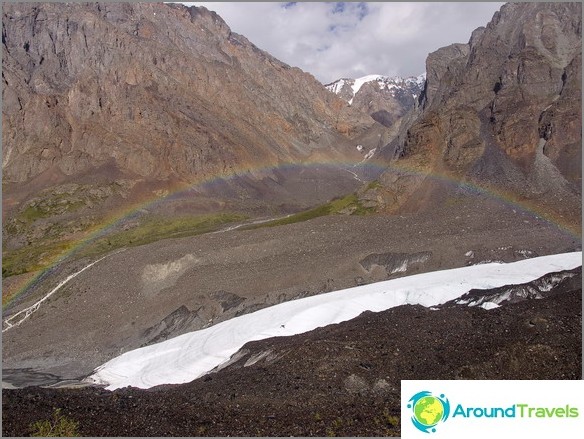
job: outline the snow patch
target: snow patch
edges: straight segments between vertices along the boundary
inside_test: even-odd
[[[352,87],[353,92],[353,96],[357,94],[357,93],[360,89],[365,83],[373,81],[378,81],[379,79],[386,78],[384,77],[385,76],[373,74],[375,75],[368,75],[355,79],[353,84]]]
[[[499,305],[493,302],[484,302],[481,306],[483,309],[488,310],[493,309],[499,307]]]
[[[519,250],[515,252],[525,258],[527,258],[531,257],[534,253],[533,251],[529,250]]]
[[[412,86],[422,90],[426,79],[426,74],[423,73],[415,77],[401,77],[397,76],[393,77],[375,74],[365,76],[355,79],[350,79],[344,78],[336,81],[325,86],[328,90],[336,94],[340,94],[345,86],[351,86],[352,94],[348,100],[348,104],[352,105],[353,99],[365,83],[374,82],[380,90],[411,90]],[[418,93],[412,93],[413,98],[417,99]]]
[[[336,94],[339,94],[345,84],[345,80],[344,79],[340,79],[340,80],[326,86],[329,90]]]
[[[406,272],[408,267],[408,261],[406,260],[404,260],[401,264],[392,270],[391,271],[389,274],[392,274],[402,272]]]
[[[501,260],[482,260],[484,261],[480,261],[473,265],[477,265],[494,264],[504,264],[505,262]]]
[[[477,306],[485,308],[485,306],[490,307],[507,303],[512,303],[524,300],[535,300],[544,298],[544,293],[548,292],[557,286],[566,279],[573,278],[576,274],[572,271],[561,271],[559,272],[550,272],[539,278],[527,283],[517,284],[510,284],[497,288],[484,291],[480,289],[465,294],[454,301],[455,304],[460,305]]]
[[[286,336],[304,333],[316,328],[349,320],[366,311],[378,312],[403,304],[417,304],[428,307],[435,306],[457,298],[473,289],[490,289],[512,284],[528,283],[548,273],[574,269],[582,265],[582,251],[565,254],[546,256],[505,264],[485,264],[435,272],[424,273],[294,300],[269,307],[219,323],[208,328],[185,334],[163,342],[130,351],[111,360],[99,367],[87,381],[106,385],[109,390],[129,386],[148,388],[162,384],[175,384],[189,382],[205,374],[227,361],[248,342],[276,336]]]

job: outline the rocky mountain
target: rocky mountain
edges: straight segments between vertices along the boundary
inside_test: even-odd
[[[407,305],[294,336],[250,342],[225,368],[187,384],[146,390],[75,388],[100,365],[125,352],[287,301],[399,277],[496,261],[512,262],[535,256],[581,251],[580,237],[506,200],[516,200],[560,214],[572,226],[580,222],[581,88],[581,8],[579,4],[514,3],[505,6],[484,29],[475,30],[468,44],[456,44],[429,54],[425,82],[411,109],[388,129],[357,108],[358,95],[348,104],[307,74],[283,64],[230,31],[224,21],[206,9],[153,3],[3,4],[3,206],[3,291],[15,291],[3,305],[3,435],[33,435],[36,422],[62,415],[78,423],[79,435],[293,435],[302,436],[399,435],[399,380],[423,376],[438,379],[581,379],[581,272],[558,273],[527,284],[509,285],[493,290],[474,290],[437,310]],[[286,213],[341,193],[346,195],[293,216]],[[377,79],[360,90],[381,88]]]
[[[12,204],[18,202],[38,189],[70,182],[110,183],[117,180],[156,182],[157,187],[173,181],[193,182],[208,176],[235,174],[285,163],[350,160],[354,147],[348,148],[348,140],[362,134],[376,123],[329,93],[309,74],[279,61],[231,30],[218,15],[205,9],[174,4],[151,3],[33,4],[4,4],[3,11],[3,182]]]
[[[140,215],[165,217],[233,210],[250,216],[284,213],[313,206],[353,191],[361,182],[337,164],[361,161],[363,156],[354,146],[361,143],[369,150],[388,140],[384,127],[327,91],[313,76],[281,62],[232,31],[217,14],[206,9],[175,4],[151,3],[20,3],[3,5],[2,63],[3,129],[3,247],[4,255],[3,276],[39,268],[96,227],[128,212],[131,206],[151,204],[152,200],[165,200],[140,211]],[[32,257],[30,245],[39,251]]]
[[[418,106],[405,117],[398,136],[377,155],[388,160],[392,169],[380,177],[386,191],[380,195],[389,209],[403,208],[416,210],[443,202],[451,195],[452,181],[464,182],[500,197],[538,206],[538,210],[569,221],[576,225],[581,223],[581,156],[582,152],[581,109],[581,3],[511,3],[503,6],[486,27],[475,30],[467,44],[454,44],[430,54],[426,60],[427,80]],[[405,172],[395,172],[401,167]]]
[[[326,88],[346,101],[352,106],[371,115],[373,119],[386,126],[390,127],[408,111],[414,107],[414,103],[419,97],[424,86],[426,74],[425,73],[415,77],[393,77],[378,75],[369,75],[355,79],[343,78],[326,85]]]

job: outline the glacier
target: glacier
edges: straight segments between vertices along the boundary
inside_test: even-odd
[[[163,384],[176,384],[189,382],[209,372],[226,361],[248,342],[273,337],[297,335],[324,326],[350,320],[365,311],[377,312],[405,304],[418,304],[429,308],[459,297],[472,289],[486,289],[532,281],[548,273],[573,269],[582,265],[582,251],[527,259],[512,263],[491,263],[433,272],[424,273],[346,289],[286,302],[228,320],[204,329],[186,334],[152,345],[127,352],[98,367],[86,381],[90,383],[104,385],[110,390],[128,386],[147,388]]]

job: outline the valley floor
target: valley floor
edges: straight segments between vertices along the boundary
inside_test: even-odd
[[[453,198],[445,207],[421,214],[353,216],[333,215],[279,227],[228,231],[185,238],[164,240],[111,254],[70,281],[19,327],[6,330],[3,334],[3,436],[31,435],[31,423],[52,417],[55,409],[79,423],[79,433],[92,436],[276,436],[358,436],[399,435],[400,379],[579,379],[581,375],[581,280],[546,299],[526,301],[489,310],[453,305],[437,312],[420,306],[402,306],[375,314],[367,312],[350,321],[290,337],[269,339],[246,344],[242,357],[228,367],[188,384],[142,390],[126,388],[111,392],[97,387],[9,389],[10,385],[43,385],[90,375],[96,367],[126,351],[292,299],[418,273],[496,261],[511,262],[533,257],[581,250],[581,238],[531,213],[487,198]],[[61,281],[93,261],[86,259],[64,263],[37,287],[4,310],[3,320],[39,299]]]
[[[420,214],[354,216],[332,215],[289,225],[249,230],[234,230],[185,238],[167,239],[113,253],[78,275],[60,289],[20,326],[3,331],[3,360],[4,380],[15,386],[49,383],[86,376],[100,365],[124,352],[204,327],[284,301],[418,273],[459,267],[489,261],[511,262],[531,257],[570,252],[581,248],[581,239],[531,213],[487,199],[453,199],[444,207]],[[28,294],[20,297],[2,312],[4,320],[38,300],[63,280],[98,258],[65,262]]]

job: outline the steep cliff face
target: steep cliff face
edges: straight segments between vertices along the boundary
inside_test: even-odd
[[[427,81],[420,105],[407,116],[396,139],[384,149],[383,154],[427,174],[446,174],[455,178],[473,182],[537,202],[556,212],[570,213],[574,219],[579,219],[581,175],[581,3],[513,3],[503,6],[486,27],[477,29],[472,35],[468,44],[454,44],[430,54],[427,59]],[[405,200],[403,193],[428,193],[437,186],[426,178],[397,176],[389,171],[382,179],[392,191],[398,192],[396,181],[401,183],[399,203]]]
[[[219,16],[205,9],[153,3],[131,4],[29,4],[3,4],[3,182],[25,183],[44,174],[59,182],[82,174],[117,173],[145,179],[191,178],[255,165],[283,161],[300,161],[319,155],[326,157],[343,156],[354,148],[344,149],[347,138],[357,135],[372,125],[373,121],[330,94],[310,75],[280,62],[232,31]]]

